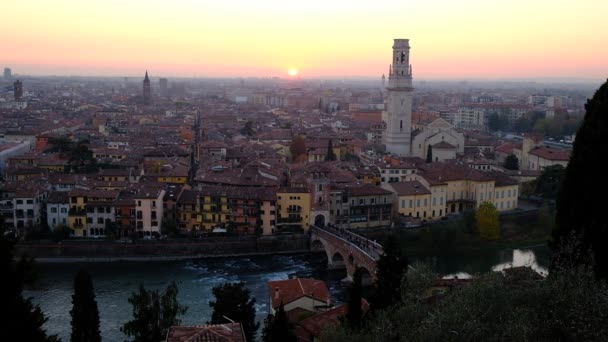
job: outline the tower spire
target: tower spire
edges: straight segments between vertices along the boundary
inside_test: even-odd
[[[144,81],[149,81],[148,74],[147,70],[146,70],[145,74],[145,78]]]

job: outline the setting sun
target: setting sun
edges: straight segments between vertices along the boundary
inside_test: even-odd
[[[288,75],[291,76],[296,76],[298,74],[298,70],[294,68],[290,69],[289,68]]]

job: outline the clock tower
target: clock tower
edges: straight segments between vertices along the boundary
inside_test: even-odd
[[[382,137],[382,141],[386,148],[386,152],[396,156],[407,156],[411,155],[411,124],[413,92],[412,81],[412,69],[409,60],[409,39],[394,39],[392,58],[392,63],[389,67],[386,108],[382,115],[383,122],[385,126]]]

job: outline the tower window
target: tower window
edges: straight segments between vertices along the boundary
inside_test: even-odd
[[[403,129],[403,122],[404,121],[400,120],[400,131],[404,130]]]

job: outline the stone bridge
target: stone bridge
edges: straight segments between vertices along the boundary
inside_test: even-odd
[[[326,252],[328,261],[328,268],[332,269],[339,268],[346,268],[348,281],[352,281],[353,275],[357,267],[363,268],[369,274],[364,274],[363,279],[366,284],[375,281],[376,277],[377,261],[384,252],[381,245],[345,229],[332,227],[310,226],[311,242],[311,249],[321,250],[322,249]]]

